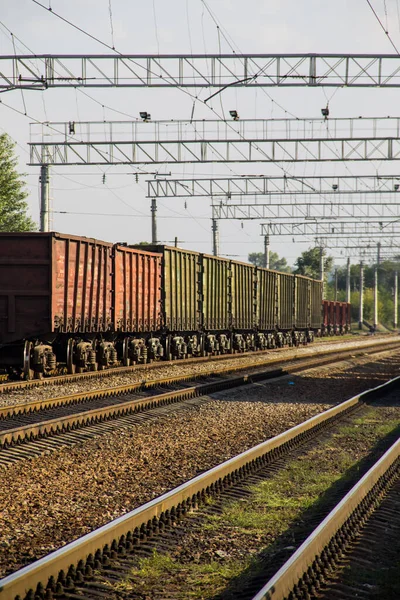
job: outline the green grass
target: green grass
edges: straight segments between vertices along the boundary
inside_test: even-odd
[[[150,558],[140,559],[138,568],[133,571],[130,578],[115,584],[114,590],[135,593],[139,593],[152,588],[164,589],[164,584],[168,582],[173,589],[180,584],[184,583],[182,590],[182,598],[189,598],[195,600],[201,600],[204,596],[205,590],[211,589],[216,590],[222,589],[235,577],[240,574],[244,564],[238,561],[227,564],[221,564],[215,560],[208,563],[193,563],[183,564],[166,554],[161,554],[155,551]],[[171,575],[173,579],[171,583]]]
[[[319,501],[328,489],[340,479],[345,481],[354,476],[352,468],[380,439],[400,425],[396,419],[383,421],[378,408],[370,408],[364,417],[355,419],[351,425],[343,426],[324,443],[291,461],[270,479],[250,488],[252,495],[245,501],[241,500],[228,503],[221,514],[208,516],[197,534],[200,538],[214,540],[217,548],[220,530],[232,540],[238,538],[240,543],[254,545],[254,540],[258,540],[257,552],[268,546],[268,551],[274,551],[274,542],[301,518],[306,511],[320,510]],[[129,578],[114,588],[134,592],[161,589],[165,585],[179,592],[177,597],[196,599],[210,598],[225,589],[230,581],[245,571],[253,568],[255,563],[251,553],[241,557],[229,552],[219,560],[205,560],[189,561],[188,553],[176,551],[176,555],[155,553],[149,558],[141,560],[137,568],[133,570]]]

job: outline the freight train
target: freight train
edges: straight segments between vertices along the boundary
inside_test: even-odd
[[[70,373],[104,369],[113,366],[148,362],[159,359],[172,359],[256,350],[306,343],[322,333],[342,333],[349,328],[349,305],[336,314],[336,308],[326,308],[322,301],[322,282],[305,277],[264,269],[248,264],[168,246],[131,246],[51,232],[47,233],[0,233],[0,367],[13,376],[31,379],[53,374],[61,365]]]

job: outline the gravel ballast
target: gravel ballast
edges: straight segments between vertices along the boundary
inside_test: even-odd
[[[255,363],[268,366],[268,361],[281,357],[285,359],[300,356],[307,356],[316,352],[316,348],[322,352],[333,350],[340,350],[355,344],[361,348],[374,342],[385,345],[386,341],[396,341],[395,336],[382,336],[375,338],[368,336],[337,341],[325,341],[319,340],[305,347],[295,348],[284,348],[260,355],[249,353],[238,355],[234,357],[228,355],[226,359],[194,364],[188,362],[178,361],[174,363],[161,363],[155,368],[149,368],[143,365],[134,371],[123,374],[117,374],[93,379],[89,379],[62,384],[41,386],[27,389],[22,388],[11,391],[0,393],[0,407],[21,404],[28,402],[60,397],[71,394],[89,391],[112,388],[121,385],[140,382],[144,380],[155,380],[172,376],[177,376],[189,374],[202,375],[209,375],[221,369],[249,363]]]
[[[119,430],[83,444],[26,462],[17,463],[1,471],[2,483],[0,491],[0,546],[2,550],[0,558],[0,576],[5,575],[170,489],[203,471],[320,412],[335,403],[397,375],[399,371],[400,357],[394,356],[371,363],[372,358],[364,358],[364,365],[353,368],[351,372],[328,369],[314,369],[304,377],[298,375],[214,395],[209,403],[186,413],[174,414],[169,418]]]

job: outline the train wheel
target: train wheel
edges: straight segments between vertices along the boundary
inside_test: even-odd
[[[73,339],[69,339],[71,340],[68,340],[67,349],[67,370],[68,374],[74,374],[76,371],[76,366],[74,362],[74,349],[75,343]]]
[[[24,346],[23,359],[23,374],[25,380],[30,380],[34,378],[34,371],[31,367],[31,352],[33,348],[32,342],[26,341]]]
[[[125,337],[123,341],[123,365],[126,366],[130,366],[129,349],[129,338]]]

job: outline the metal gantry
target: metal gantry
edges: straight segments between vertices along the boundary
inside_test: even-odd
[[[222,54],[127,55],[116,52],[112,54],[40,55],[8,55],[0,57],[0,90],[27,89],[46,89],[56,87],[150,87],[221,88],[234,85],[248,87],[319,87],[400,87],[400,57],[395,54]]]
[[[30,154],[30,164],[89,165],[183,163],[278,162],[400,160],[400,118],[369,118],[364,119],[296,119],[225,121],[220,120],[133,122],[79,122],[33,124],[31,129]]]
[[[261,224],[261,235],[268,235],[291,236],[330,236],[332,244],[334,238],[343,238],[347,239],[357,237],[365,237],[369,239],[377,237],[387,237],[400,236],[400,222],[386,222],[373,220],[364,222],[359,220],[355,221],[314,221],[310,220],[291,223],[274,221]]]
[[[348,202],[339,202],[335,198],[335,202],[294,200],[282,198],[282,203],[275,201],[268,204],[230,204],[220,203],[212,205],[212,218],[218,219],[249,220],[262,220],[267,221],[275,219],[346,219],[378,219],[382,221],[390,219],[400,219],[400,203],[395,201],[360,203]]]
[[[286,195],[292,196],[313,194],[322,195],[357,194],[392,194],[400,189],[400,176],[395,175],[381,176],[377,175],[355,176],[309,176],[297,177],[289,175],[285,176],[250,176],[218,178],[170,179],[158,179],[148,180],[147,198],[202,197],[217,197],[229,199],[235,197]]]

